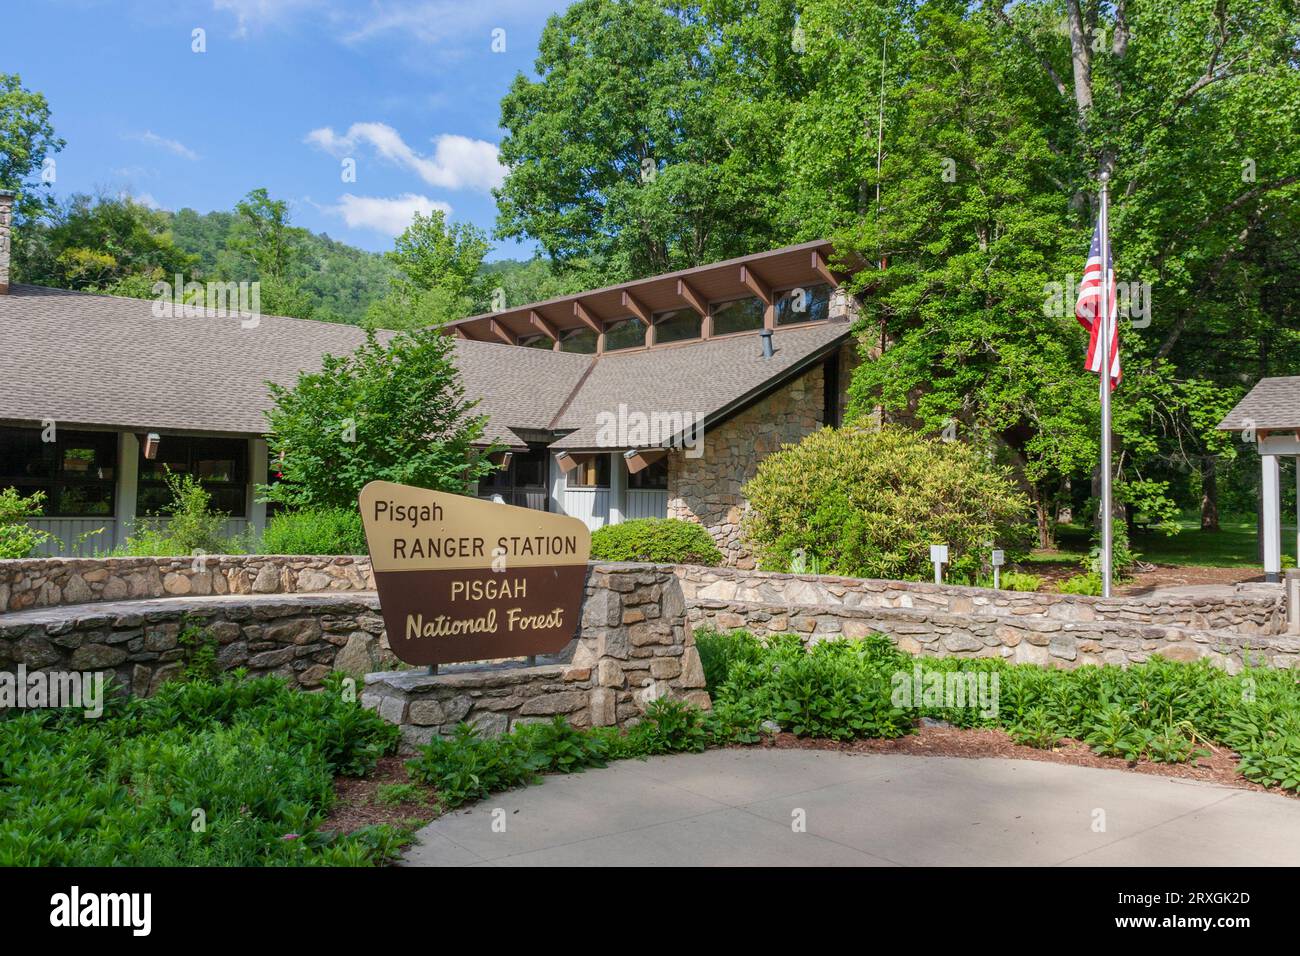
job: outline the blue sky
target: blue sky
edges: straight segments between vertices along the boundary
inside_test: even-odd
[[[249,190],[262,185],[291,203],[294,223],[370,250],[385,250],[416,209],[447,208],[452,217],[491,230],[496,210],[489,190],[502,174],[496,159],[500,99],[520,70],[531,76],[538,39],[548,15],[568,5],[562,0],[27,0],[7,3],[0,38],[0,70],[19,73],[25,86],[48,96],[55,130],[68,144],[56,158],[56,192],[128,191],[161,208],[229,209]],[[528,256],[532,246],[496,242],[491,258]],[[355,182],[344,181],[344,160],[355,160]],[[193,52],[195,30],[202,30],[207,52]]]

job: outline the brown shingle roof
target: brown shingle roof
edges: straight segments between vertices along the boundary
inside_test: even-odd
[[[239,318],[214,315],[155,317],[151,301],[17,285],[0,298],[0,420],[151,430],[262,434],[270,401],[265,381],[290,385],[300,372],[319,369],[324,354],[348,354],[365,340],[358,327],[264,315],[256,328],[242,329]],[[479,411],[489,416],[487,439],[518,447],[523,443],[512,428],[568,432],[555,447],[594,448],[598,415],[625,402],[630,410],[697,413],[710,421],[819,357],[848,335],[848,323],[824,323],[775,331],[773,358],[763,359],[759,335],[747,333],[702,342],[594,356],[458,339],[457,362],[469,396],[480,400]]]
[[[1252,426],[1257,429],[1285,429],[1300,428],[1300,376],[1263,378],[1232,410],[1217,427],[1221,430],[1240,431]]]

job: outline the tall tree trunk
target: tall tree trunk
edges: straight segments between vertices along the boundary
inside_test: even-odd
[[[1219,512],[1217,502],[1217,456],[1207,455],[1202,458],[1202,470],[1201,518],[1200,522],[1201,530],[1206,531],[1220,531]]]
[[[1047,550],[1055,550],[1055,543],[1050,512],[1051,499],[1043,483],[1035,483],[1030,486],[1035,509],[1038,547]]]

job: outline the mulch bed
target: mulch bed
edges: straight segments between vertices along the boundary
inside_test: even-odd
[[[1237,773],[1238,756],[1229,749],[1202,744],[1211,754],[1186,764],[1169,764],[1149,762],[1130,762],[1122,758],[1098,756],[1085,743],[1066,738],[1051,750],[1043,750],[1015,743],[1005,731],[990,729],[965,729],[937,726],[921,726],[911,735],[893,739],[873,739],[838,742],[829,740],[801,738],[787,732],[765,737],[761,746],[778,749],[809,749],[871,754],[892,754],[965,758],[994,758],[1042,761],[1190,779],[1241,789],[1273,792],[1297,799],[1297,793],[1262,786],[1247,780]]]
[[[336,801],[321,829],[349,833],[367,826],[385,823],[401,827],[414,821],[422,824],[436,817],[439,812],[432,788],[416,784],[425,799],[391,805],[378,801],[378,790],[381,785],[411,783],[405,766],[407,757],[388,756],[380,759],[372,773],[363,778],[339,777],[334,781]]]
[[[1160,588],[1191,585],[1234,585],[1247,582],[1262,582],[1264,578],[1260,569],[1245,567],[1199,567],[1157,564],[1151,571],[1136,571],[1129,582],[1115,587],[1114,594],[1134,596],[1146,594]],[[1075,560],[1067,562],[1041,562],[1019,566],[1017,570],[1036,575],[1044,579],[1043,591],[1054,591],[1061,582],[1080,573],[1080,564]]]

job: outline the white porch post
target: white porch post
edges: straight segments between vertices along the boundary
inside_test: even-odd
[[[123,545],[133,530],[136,515],[139,453],[139,441],[133,432],[119,432],[118,439],[117,479],[115,489],[114,513],[115,517],[113,540],[114,547]]]
[[[567,476],[558,465],[555,453],[549,453],[548,458],[548,467],[550,511],[557,514],[568,514],[565,505],[565,492],[567,484]]]
[[[628,475],[626,463],[621,452],[611,452],[610,457],[610,486],[609,509],[609,524],[620,524],[624,519],[626,512],[627,483]]]
[[[249,527],[255,540],[260,538],[265,531],[267,512],[266,503],[257,500],[255,486],[266,482],[268,477],[268,446],[265,437],[249,438],[249,457],[250,473],[248,487],[248,512]]]
[[[1262,470],[1261,492],[1263,520],[1265,581],[1278,583],[1281,579],[1281,533],[1280,510],[1280,473],[1278,455],[1261,454]]]

